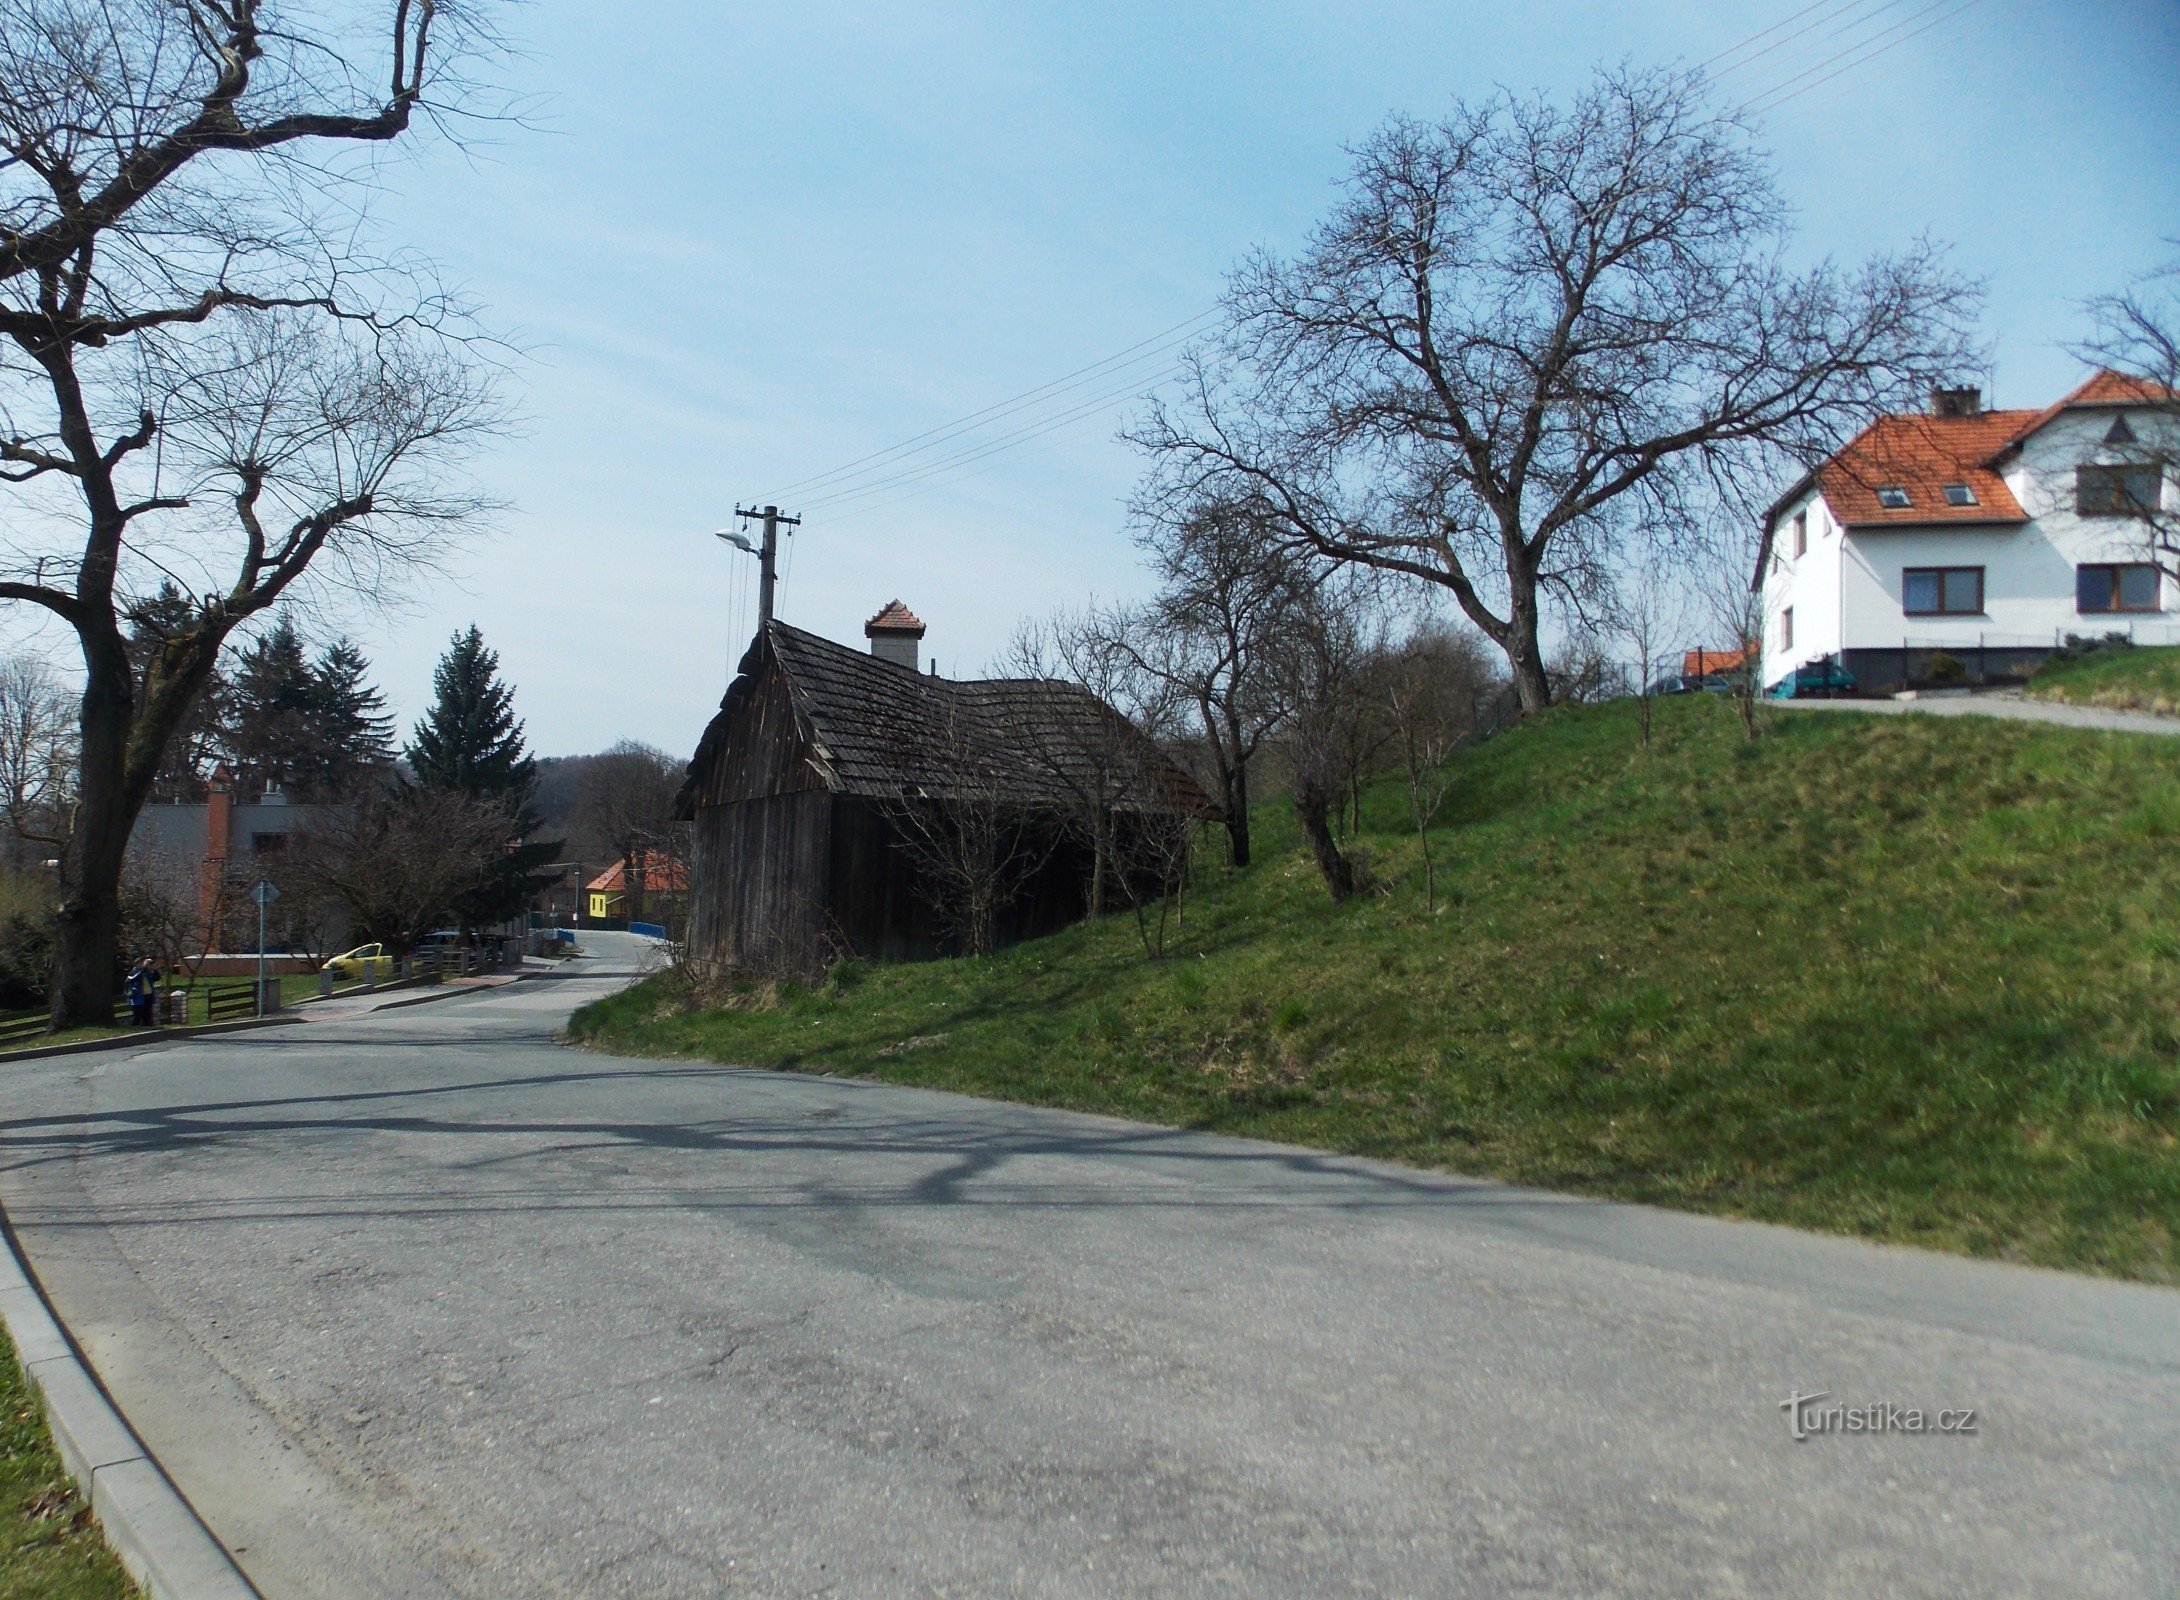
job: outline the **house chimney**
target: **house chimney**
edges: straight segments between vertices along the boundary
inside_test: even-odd
[[[229,860],[233,797],[233,779],[225,763],[216,766],[207,783],[204,852],[200,870],[200,912],[204,927],[204,949],[212,949],[217,931],[214,924]]]
[[[1975,386],[1934,388],[1931,393],[1931,414],[1940,417],[1966,417],[1978,415],[1982,412],[1982,397],[1980,388]]]
[[[919,642],[926,632],[926,626],[896,598],[866,623],[865,630],[874,657],[904,667],[911,672],[918,670]]]

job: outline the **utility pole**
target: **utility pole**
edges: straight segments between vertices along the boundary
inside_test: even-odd
[[[767,504],[761,508],[736,507],[735,514],[746,523],[749,519],[761,519],[763,526],[762,544],[757,552],[760,562],[760,581],[758,607],[759,631],[772,619],[777,576],[778,531],[783,526],[791,529],[800,526],[800,517],[783,515],[776,505]],[[743,548],[748,549],[746,541],[736,540]]]

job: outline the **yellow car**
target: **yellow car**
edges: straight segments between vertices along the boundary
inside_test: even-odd
[[[390,979],[394,972],[395,962],[380,943],[370,943],[329,959],[324,966],[340,980],[361,980],[368,977],[378,980]]]

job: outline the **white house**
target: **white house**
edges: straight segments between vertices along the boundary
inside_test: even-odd
[[[1839,662],[1866,692],[1953,674],[1942,653],[1972,682],[2022,676],[2069,635],[2132,634],[2140,643],[2180,643],[2175,585],[2149,563],[2141,507],[2173,506],[2176,492],[2154,460],[2170,457],[2171,395],[2141,381],[2104,370],[2046,410],[1983,410],[1978,389],[1939,390],[1928,414],[1885,415],[1795,485],[1767,514],[1758,574],[1765,626],[1762,681],[1776,687],[1795,669]]]

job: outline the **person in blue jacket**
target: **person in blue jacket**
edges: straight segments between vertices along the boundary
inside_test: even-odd
[[[130,968],[125,980],[125,992],[131,1011],[132,1025],[149,1026],[153,1024],[161,974],[152,957],[146,955]]]

